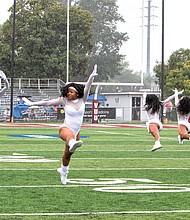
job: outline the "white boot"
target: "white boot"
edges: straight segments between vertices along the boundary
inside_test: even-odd
[[[80,147],[83,143],[81,140],[77,141],[73,139],[69,141],[69,151],[72,153],[74,153],[76,149],[76,148]]]
[[[69,167],[68,166],[64,166],[62,165],[61,167],[57,169],[57,171],[59,174],[61,179],[61,183],[64,185],[66,185],[68,173],[69,173]]]
[[[153,146],[151,150],[152,152],[157,150],[161,148],[162,148],[162,144],[161,146],[160,141],[155,141],[155,145]]]

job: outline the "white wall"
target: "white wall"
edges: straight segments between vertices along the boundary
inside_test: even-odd
[[[119,121],[123,122],[132,121],[132,98],[135,97],[139,97],[141,98],[141,102],[140,121],[142,122],[146,122],[147,120],[146,114],[144,110],[143,101],[143,93],[141,92],[128,92],[124,93],[107,93],[101,94],[107,98],[107,101],[105,102],[105,106],[113,107],[116,108],[116,121],[121,122]]]

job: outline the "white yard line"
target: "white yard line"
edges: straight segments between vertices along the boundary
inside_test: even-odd
[[[150,150],[126,150],[128,149],[124,150],[119,150],[121,149],[115,150],[109,150],[111,149],[105,150],[86,150],[80,149],[80,152],[150,152]],[[35,149],[37,150],[19,150],[15,152],[23,152],[21,153],[25,152],[27,153],[28,152],[62,152],[62,150],[41,150]],[[180,149],[182,150],[165,150],[164,148],[164,151],[158,151],[163,153],[164,152],[190,152],[190,149],[184,150]],[[0,150],[0,152],[11,152],[14,150]],[[189,149],[189,146],[185,146],[188,147]]]
[[[121,170],[119,171],[124,170],[130,170],[128,171],[133,170],[190,170],[190,168],[173,168],[175,167],[169,168],[140,168],[119,168],[113,167],[115,168],[70,168],[70,170],[83,171],[98,171],[98,170],[102,171],[106,170],[104,171]],[[56,171],[56,169],[47,169],[43,168],[42,170],[42,168],[38,169],[39,168],[33,169],[30,168],[26,169],[20,169],[0,168],[0,171],[29,171],[27,170],[34,171]]]
[[[0,216],[74,216],[91,215],[102,215],[119,214],[154,214],[171,213],[190,213],[190,210],[161,210],[157,211],[129,211],[111,212],[90,212],[72,213],[15,213],[11,214],[5,213],[0,214]]]
[[[112,149],[114,150],[107,149],[109,150],[86,150],[80,149],[80,152],[150,152],[150,150],[123,150],[120,149],[116,150]],[[37,150],[18,150],[15,152],[23,152],[21,153],[26,152],[26,153],[29,152],[62,152],[62,150],[41,150],[35,149]],[[189,149],[185,150],[186,149],[182,150],[183,149],[177,150],[165,150],[164,148],[164,151],[158,151],[163,153],[164,152],[190,152],[190,149],[188,150]],[[11,150],[0,150],[0,152],[11,152],[14,150],[9,149]],[[189,146],[185,146],[188,148],[189,148]]]
[[[82,182],[79,184],[73,184],[75,183],[73,179],[69,179],[71,180],[71,184],[63,185],[62,184],[58,185],[16,185],[0,186],[0,190],[2,188],[67,188],[84,187],[96,187],[98,186],[103,187],[103,186],[111,188],[110,187],[112,186],[108,186],[108,184],[103,182],[98,184],[99,183],[94,184],[96,183],[93,184],[93,182],[88,184],[88,182],[84,183]],[[160,184],[154,183],[156,184],[151,184],[137,185],[133,185],[133,187],[138,187],[143,188],[141,187],[152,188],[163,187],[167,188],[171,187],[175,188],[178,187],[189,187],[190,185],[190,184],[170,184],[158,183]],[[117,188],[117,185],[122,185],[122,184],[118,184],[114,183],[116,184],[109,184],[113,186],[111,187]],[[127,185],[125,186],[120,186],[123,187],[131,187],[131,185]],[[123,178],[119,178],[117,179],[121,179]],[[124,177],[123,179],[125,179]],[[124,184],[126,183],[122,183]]]
[[[190,160],[190,158],[139,158],[141,157],[137,158],[129,158],[125,157],[127,158],[73,158],[73,160]]]

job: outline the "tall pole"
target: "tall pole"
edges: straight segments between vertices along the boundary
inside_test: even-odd
[[[141,84],[143,84],[143,75],[144,69],[143,71],[144,57],[144,0],[142,0],[142,29],[141,36],[142,40],[141,41]]]
[[[147,69],[146,71],[149,78],[150,80],[150,27],[151,11],[151,0],[148,0],[148,17],[147,32]]]
[[[69,82],[69,31],[70,27],[69,29],[69,21],[70,23],[69,19],[70,21],[69,16],[69,8],[70,4],[69,0],[67,0],[67,56],[66,71],[66,82]]]
[[[161,87],[161,100],[164,100],[164,0],[162,0],[162,51],[161,55],[162,53],[161,64],[161,73],[162,77],[161,80],[162,78]],[[162,107],[161,121],[163,122],[163,109]]]
[[[10,122],[13,122],[13,96],[14,78],[14,74],[15,58],[15,28],[16,24],[15,26],[16,16],[16,0],[14,0],[13,11],[13,22],[12,37],[12,50],[11,65],[11,96],[10,111]]]

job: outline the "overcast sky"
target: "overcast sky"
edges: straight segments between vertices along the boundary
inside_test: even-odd
[[[148,0],[118,0],[119,12],[124,18],[126,22],[119,26],[119,30],[128,33],[130,39],[125,44],[122,48],[121,53],[127,55],[126,59],[130,64],[130,68],[136,71],[140,71],[141,70],[146,71],[147,42],[147,12]],[[165,0],[164,3],[165,14],[164,19],[165,20],[164,27],[165,25],[164,34],[165,49],[164,56],[166,62],[170,55],[175,51],[181,48],[186,48],[190,49],[190,15],[189,11],[190,7],[190,0]],[[151,28],[150,39],[151,45],[150,54],[150,60],[151,72],[156,60],[161,61],[161,54],[162,32],[161,26],[162,16],[162,0],[151,0]],[[0,0],[0,25],[8,18],[9,14],[7,10],[13,4],[14,0]],[[143,3],[144,1],[144,10],[142,10]]]
[[[127,60],[129,60],[131,68],[137,70],[141,69],[146,70],[147,44],[147,12],[148,0],[117,0],[120,7],[119,11],[123,16],[126,21],[126,23],[122,25],[122,31],[126,30],[130,38],[123,48],[121,53],[127,54]],[[190,15],[189,11],[190,7],[190,0],[165,0],[164,3],[164,50],[164,57],[166,62],[168,60],[170,55],[175,51],[181,48],[190,49]],[[151,65],[152,69],[156,60],[161,61],[162,41],[162,0],[151,0],[151,30],[150,35],[151,49],[150,53]],[[142,30],[142,4],[144,1],[144,8],[143,15],[144,13],[143,24],[144,22],[143,33]]]

